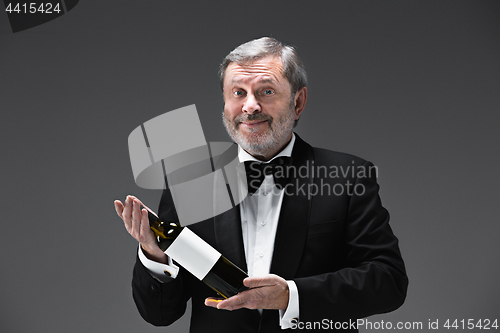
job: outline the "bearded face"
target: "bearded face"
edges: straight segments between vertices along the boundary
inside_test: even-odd
[[[240,114],[231,120],[226,113],[222,113],[223,122],[226,129],[231,138],[246,151],[252,155],[263,156],[267,156],[278,150],[287,143],[293,130],[295,119],[294,102],[293,97],[284,110],[273,117],[267,114],[262,113],[248,114]],[[256,124],[244,130],[240,130],[241,123]],[[268,127],[263,129],[260,127]]]
[[[282,64],[279,57],[266,57],[244,64],[230,63],[226,70],[223,84],[224,102],[223,122],[231,138],[250,154],[262,160],[268,160],[282,149],[291,138],[295,120],[299,117],[306,99],[306,91],[305,87],[296,94],[292,94],[290,84],[282,72]]]

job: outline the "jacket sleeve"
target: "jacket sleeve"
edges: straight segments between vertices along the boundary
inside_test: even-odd
[[[343,230],[345,261],[344,267],[339,270],[318,275],[294,279],[299,291],[300,315],[300,321],[320,321],[326,318],[341,321],[362,318],[375,314],[388,312],[397,309],[405,300],[408,283],[404,263],[398,245],[398,240],[393,233],[389,224],[389,213],[382,205],[378,193],[379,188],[375,176],[371,177],[357,177],[353,187],[358,190],[353,192],[346,205],[346,213]],[[373,165],[366,161],[363,167],[368,168]]]
[[[132,284],[133,298],[140,314],[146,321],[156,326],[164,326],[172,324],[184,314],[187,302],[190,296],[185,287],[184,279],[181,272],[176,278],[168,282],[163,283],[153,278],[137,257],[136,263],[134,267]]]

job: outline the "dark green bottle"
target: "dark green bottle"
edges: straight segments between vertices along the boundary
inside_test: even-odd
[[[243,280],[248,276],[245,272],[221,255],[216,261],[216,262],[201,280],[224,298],[228,298],[248,289],[243,284]],[[163,222],[148,210],[148,216],[151,230],[154,232],[158,245],[162,251],[166,251],[178,237],[185,228],[176,222]],[[199,237],[199,242],[205,242],[204,246],[210,246]],[[175,260],[176,258],[171,258]]]

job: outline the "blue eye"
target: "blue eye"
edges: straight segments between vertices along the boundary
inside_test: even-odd
[[[274,94],[274,91],[271,89],[267,89],[262,92],[266,95],[270,95]]]
[[[240,90],[238,90],[234,92],[234,95],[238,96],[242,96],[243,94],[244,93]]]

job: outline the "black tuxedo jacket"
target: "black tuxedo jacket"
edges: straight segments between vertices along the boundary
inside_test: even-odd
[[[344,322],[394,310],[404,302],[408,283],[404,265],[398,246],[398,242],[389,225],[389,213],[381,205],[375,171],[371,163],[351,155],[311,147],[297,136],[292,154],[293,165],[302,172],[292,179],[293,188],[288,188],[282,203],[270,272],[288,280],[294,280],[298,288],[301,327],[312,327],[327,322],[333,327],[335,322]],[[177,278],[168,283],[161,283],[152,277],[138,259],[134,268],[132,287],[134,299],[140,313],[145,320],[155,325],[169,325],[184,314],[187,300],[192,299],[191,332],[210,333],[281,332],[278,310],[264,310],[261,316],[256,310],[243,309],[232,311],[218,310],[204,305],[205,297],[218,297],[215,292],[182,268]],[[242,269],[246,270],[239,206],[211,219],[194,224],[188,227]],[[159,215],[162,220],[178,220],[170,193],[165,190],[160,203]]]

